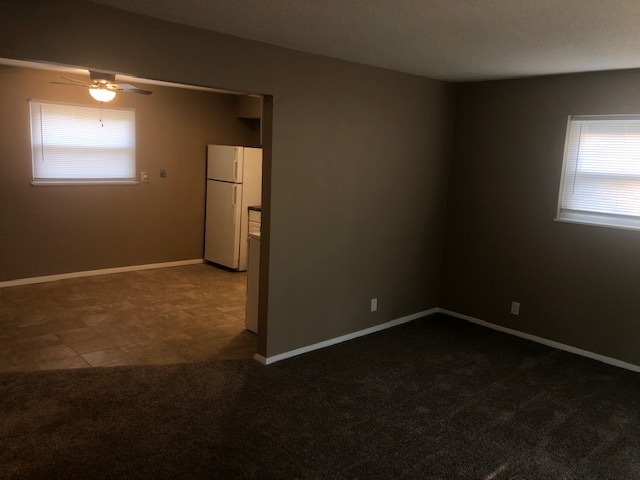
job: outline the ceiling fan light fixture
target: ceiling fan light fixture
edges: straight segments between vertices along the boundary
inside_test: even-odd
[[[97,101],[102,102],[108,102],[114,99],[116,95],[115,91],[107,88],[107,87],[102,85],[100,86],[93,86],[89,88],[89,92],[92,97]]]

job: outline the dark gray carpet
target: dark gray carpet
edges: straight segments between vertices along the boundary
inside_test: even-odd
[[[337,479],[445,478],[460,479],[640,479],[640,375],[568,354],[443,316],[432,317],[267,367],[246,360],[199,364],[0,374],[0,478],[150,478],[287,479],[292,478]]]

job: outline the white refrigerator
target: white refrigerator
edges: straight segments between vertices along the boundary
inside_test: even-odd
[[[262,149],[236,146],[208,145],[205,242],[204,258],[208,261],[239,271],[245,271],[247,267],[248,219],[248,206],[261,206],[262,153]]]

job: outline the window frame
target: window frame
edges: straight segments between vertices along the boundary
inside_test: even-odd
[[[31,163],[32,186],[81,186],[136,185],[139,183],[137,179],[137,113],[135,108],[117,107],[65,102],[34,99],[28,99],[29,119]],[[129,178],[106,178],[102,179],[98,178],[63,178],[59,179],[53,178],[44,178],[36,177],[36,170],[35,166],[36,158],[33,135],[34,135],[33,103],[39,104],[58,105],[72,107],[76,107],[105,110],[113,110],[133,112],[133,172],[133,176]]]
[[[572,122],[582,120],[635,120],[640,121],[640,114],[612,114],[608,115],[569,115],[567,119],[567,123],[563,155],[562,167],[558,197],[556,214],[554,221],[558,222],[578,224],[609,228],[640,231],[640,215],[628,215],[614,214],[591,211],[582,211],[567,209],[563,209],[564,191],[567,174],[568,157],[569,153],[570,145]],[[605,173],[600,176],[604,177]]]

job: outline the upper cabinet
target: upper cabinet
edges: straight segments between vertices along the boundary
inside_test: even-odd
[[[262,96],[237,95],[235,99],[236,105],[236,116],[240,119],[254,131],[256,139],[254,146],[262,146],[262,124],[261,120],[262,116]]]
[[[240,95],[236,97],[236,107],[237,115],[239,118],[260,120],[262,116],[262,98],[257,96]]]

